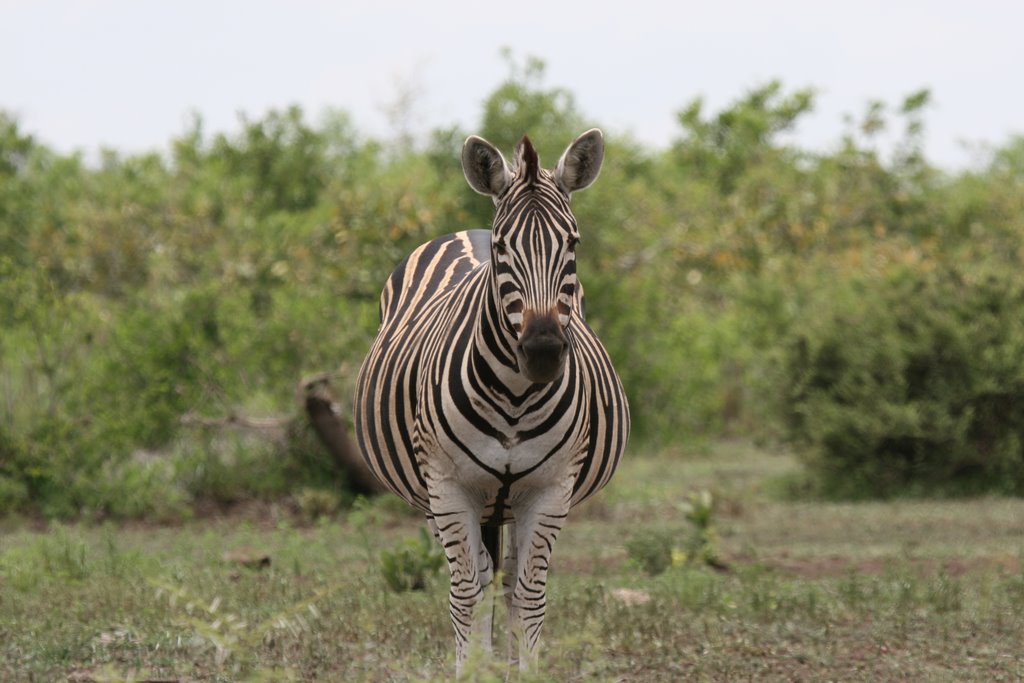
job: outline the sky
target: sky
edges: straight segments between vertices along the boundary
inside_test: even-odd
[[[934,99],[926,115],[926,149],[931,162],[957,169],[982,162],[985,151],[1024,131],[1024,4],[1018,0],[872,0],[844,1],[770,0],[570,2],[523,0],[500,2],[360,0],[270,2],[266,0],[0,0],[0,109],[14,114],[22,130],[64,153],[79,149],[88,155],[105,146],[129,153],[168,149],[171,139],[186,132],[194,112],[201,115],[207,133],[238,130],[240,112],[257,119],[271,109],[300,104],[314,122],[327,108],[347,111],[362,134],[385,137],[395,133],[394,106],[403,95],[411,105],[403,125],[421,137],[434,127],[457,125],[471,133],[480,121],[483,100],[510,74],[501,52],[506,46],[519,61],[534,55],[546,63],[544,86],[568,88],[586,118],[604,127],[606,136],[627,134],[655,148],[669,144],[680,133],[676,113],[697,96],[713,113],[770,80],[780,79],[788,91],[813,86],[818,92],[815,114],[803,119],[793,138],[800,144],[825,151],[839,142],[845,115],[861,116],[869,99],[896,105],[910,92],[930,87]]]

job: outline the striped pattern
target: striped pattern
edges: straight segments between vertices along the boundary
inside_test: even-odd
[[[467,164],[469,182],[495,196],[496,214],[492,230],[470,230],[441,237],[419,247],[396,268],[381,294],[381,327],[359,374],[355,404],[355,435],[371,469],[389,489],[425,513],[447,556],[452,579],[450,606],[456,637],[456,663],[459,670],[473,641],[490,648],[490,610],[477,610],[494,575],[496,528],[507,524],[511,532],[503,569],[512,641],[508,654],[525,668],[534,657],[545,611],[545,587],[550,554],[570,508],[607,484],[625,448],[629,427],[627,403],[618,378],[603,347],[584,319],[582,289],[576,278],[575,250],[580,237],[568,201],[573,179],[561,164],[555,172],[541,169],[528,139],[519,145],[514,170],[500,157],[485,156],[483,177]],[[476,137],[470,143],[490,145]]]

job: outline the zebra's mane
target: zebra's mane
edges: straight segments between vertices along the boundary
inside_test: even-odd
[[[521,178],[531,184],[540,177],[540,170],[539,156],[528,136],[524,135],[516,149],[517,168],[522,169]]]

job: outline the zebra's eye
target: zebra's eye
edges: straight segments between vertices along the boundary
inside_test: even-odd
[[[500,238],[494,242],[494,248],[497,254],[502,255],[506,254],[506,244],[504,240]]]
[[[568,240],[568,248],[570,251],[574,251],[580,242],[580,237],[576,236],[571,236]]]

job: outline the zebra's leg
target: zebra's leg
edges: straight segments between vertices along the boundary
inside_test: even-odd
[[[568,514],[571,490],[570,486],[553,488],[541,492],[522,509],[515,511],[517,567],[510,597],[510,637],[518,640],[518,662],[521,670],[528,670],[536,663],[540,636],[545,616],[546,604],[546,585],[551,553]]]
[[[438,537],[445,551],[451,576],[449,602],[456,643],[456,677],[460,675],[472,647],[476,645],[489,652],[491,648],[491,610],[477,608],[485,599],[487,586],[494,574],[487,552],[483,546],[480,530],[481,507],[472,503],[457,487],[451,487],[447,492],[432,492],[432,499],[440,503],[431,513]]]

